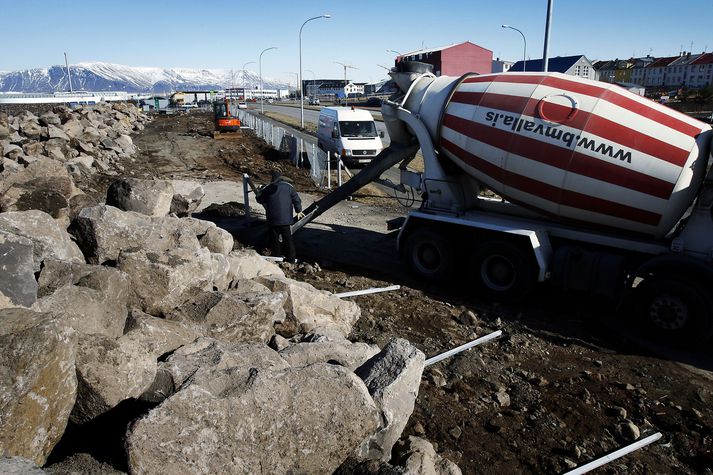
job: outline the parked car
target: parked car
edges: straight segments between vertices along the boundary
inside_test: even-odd
[[[320,103],[319,99],[315,97],[309,99],[309,105],[319,105]]]
[[[240,109],[247,109],[247,103],[243,101],[239,101],[237,106],[239,110]]]

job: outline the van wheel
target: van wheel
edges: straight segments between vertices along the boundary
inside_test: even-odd
[[[405,248],[409,265],[415,274],[426,280],[433,281],[441,281],[445,280],[451,276],[454,262],[454,255],[453,244],[447,238],[440,234],[427,229],[418,229],[411,234],[407,239]]]
[[[471,273],[481,293],[485,296],[494,300],[504,302],[517,302],[526,297],[534,285],[535,281],[535,270],[532,261],[521,247],[506,241],[486,241],[475,251],[471,259]]]
[[[652,276],[646,279],[634,289],[634,315],[647,333],[658,339],[665,339],[679,344],[689,342],[700,342],[705,341],[713,335],[713,304],[710,299],[698,285],[684,279]]]

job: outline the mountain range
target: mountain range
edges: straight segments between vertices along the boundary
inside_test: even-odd
[[[227,88],[232,86],[254,88],[259,87],[259,74],[249,71],[218,69],[203,69],[136,67],[100,62],[78,63],[70,66],[72,84],[73,90],[143,92],[162,93],[180,90],[210,90]],[[52,66],[48,68],[40,68],[0,72],[0,92],[47,93],[70,90],[65,66]],[[288,84],[263,76],[263,88],[268,89],[288,89]]]

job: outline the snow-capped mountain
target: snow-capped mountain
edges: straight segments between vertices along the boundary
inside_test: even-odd
[[[152,92],[161,93],[179,90],[206,90],[221,89],[232,86],[254,88],[259,85],[259,76],[255,72],[223,69],[194,69],[172,68],[136,67],[101,62],[79,63],[70,66],[73,90],[103,91]],[[18,71],[0,72],[0,92],[48,93],[69,90],[66,68],[62,66],[53,66],[49,68],[37,68]],[[263,76],[263,88],[268,89],[288,89],[287,84]]]

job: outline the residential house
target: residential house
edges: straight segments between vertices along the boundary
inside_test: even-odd
[[[591,62],[583,55],[578,55],[574,56],[548,58],[548,72],[556,72],[588,79],[596,80],[596,72]],[[535,59],[537,60],[520,61],[516,62],[509,70],[509,72],[539,72],[543,71],[543,59]]]

